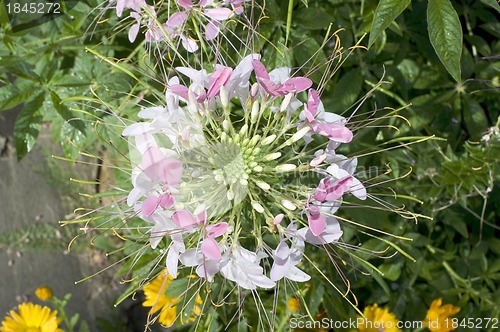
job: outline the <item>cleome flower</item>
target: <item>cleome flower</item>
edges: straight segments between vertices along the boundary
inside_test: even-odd
[[[312,277],[300,269],[307,245],[322,246],[335,244],[342,235],[340,223],[333,215],[341,205],[343,197],[350,194],[363,201],[367,196],[366,189],[354,175],[357,161],[335,154],[335,148],[354,137],[343,117],[325,112],[317,92],[311,88],[313,82],[305,77],[290,77],[291,68],[279,68],[268,72],[258,54],[249,54],[234,68],[217,64],[212,72],[185,67],[175,68],[179,75],[169,79],[165,97],[165,105],[143,108],[139,114],[145,121],[131,124],[124,129],[123,135],[129,138],[131,160],[135,163],[131,179],[133,187],[126,200],[137,216],[152,225],[149,232],[151,248],[165,252],[169,278],[175,279],[183,269],[190,269],[209,284],[221,278],[235,284],[238,288],[252,290],[273,288],[283,280],[303,283]],[[312,139],[322,140],[329,146],[312,154],[304,153]],[[313,185],[300,180],[305,174],[320,179]],[[306,103],[302,101],[304,91],[308,96]]]
[[[197,1],[189,0],[181,0],[162,2],[152,5],[147,4],[145,0],[110,0],[110,4],[116,8],[116,15],[121,18],[125,10],[129,10],[129,17],[136,21],[129,28],[128,35],[130,42],[134,42],[138,35],[140,30],[145,30],[145,40],[149,43],[164,41],[168,41],[171,47],[175,47],[173,43],[178,39],[186,51],[191,52],[196,52],[199,48],[197,39],[203,38],[205,41],[209,42],[217,38],[221,30],[221,24],[235,15],[242,15],[244,12],[244,4],[250,0],[225,0],[221,1],[207,0],[201,0]],[[189,24],[190,20],[196,26],[201,25],[201,31],[197,28],[190,32]],[[157,13],[168,12],[169,17],[158,16]]]

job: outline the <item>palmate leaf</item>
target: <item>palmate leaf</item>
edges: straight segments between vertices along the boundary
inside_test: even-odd
[[[18,160],[21,160],[35,145],[42,123],[43,118],[42,109],[45,98],[45,92],[41,92],[36,96],[25,104],[23,109],[16,120],[14,131],[14,136]]]
[[[368,46],[369,47],[374,43],[377,38],[403,11],[410,4],[411,0],[380,0],[375,12],[370,33],[369,41]]]
[[[427,11],[427,19],[429,35],[431,43],[436,53],[446,69],[457,82],[461,82],[461,74],[460,61],[462,50],[463,37],[462,30],[458,15],[449,0],[429,0]]]

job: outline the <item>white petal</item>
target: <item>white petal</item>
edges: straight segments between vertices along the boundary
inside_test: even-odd
[[[307,274],[301,270],[296,267],[297,266],[292,266],[286,276],[287,279],[298,282],[304,282],[310,280],[311,277]]]

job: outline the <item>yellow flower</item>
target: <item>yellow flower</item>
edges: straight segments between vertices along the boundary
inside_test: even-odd
[[[35,295],[42,301],[46,301],[52,298],[53,294],[52,289],[46,286],[42,286],[44,287],[40,287],[35,290]]]
[[[0,328],[0,332],[64,332],[63,330],[58,328],[58,326],[61,320],[57,318],[57,311],[51,311],[49,307],[44,306],[43,309],[40,305],[36,305],[32,303],[23,303],[18,306],[18,313],[12,309],[10,312],[10,317],[7,315]]]
[[[401,330],[397,327],[398,321],[396,315],[388,310],[388,308],[379,308],[377,304],[365,307],[365,308],[363,313],[365,317],[358,316],[358,323],[357,327],[360,332],[400,332]]]
[[[143,303],[143,307],[151,307],[150,312],[150,316],[160,311],[158,320],[162,325],[169,326],[173,325],[177,317],[177,311],[176,306],[179,302],[181,298],[179,297],[170,297],[165,294],[169,284],[174,279],[168,273],[165,268],[152,282],[146,285],[143,289],[146,299]],[[193,309],[193,315],[198,315],[201,313],[201,308],[195,305]],[[201,304],[203,299],[197,294],[196,304]],[[194,320],[194,316],[189,317],[190,321]]]
[[[296,310],[297,312],[300,308],[300,299],[291,297],[293,298],[290,298],[287,304],[288,309],[295,312]]]
[[[442,298],[438,298],[432,302],[430,307],[427,312],[425,321],[423,325],[428,327],[431,332],[447,332],[455,330],[452,323],[451,319],[449,317],[459,312],[461,309],[450,304],[442,305]]]

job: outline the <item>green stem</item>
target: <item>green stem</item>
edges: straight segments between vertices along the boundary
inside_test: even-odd
[[[289,0],[287,16],[286,34],[285,45],[287,45],[291,29],[292,18],[293,10],[294,0]]]

